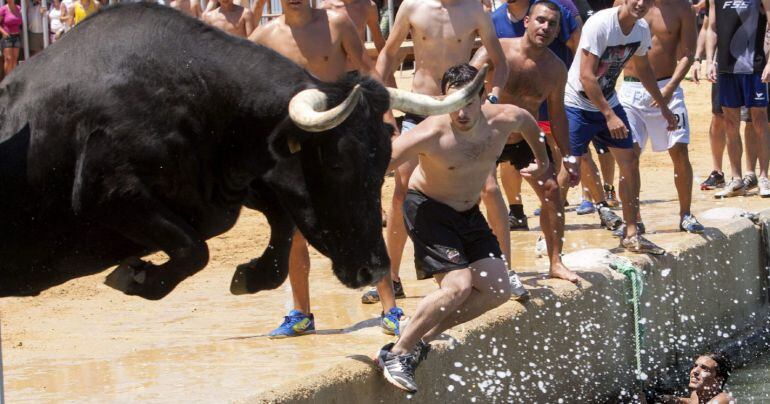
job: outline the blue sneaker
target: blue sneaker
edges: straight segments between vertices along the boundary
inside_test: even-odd
[[[307,315],[297,310],[292,310],[285,318],[284,322],[277,328],[269,333],[268,336],[271,339],[276,339],[299,336],[304,334],[315,333],[314,318],[312,313]]]
[[[576,209],[577,216],[578,215],[585,215],[594,213],[596,210],[595,205],[590,201],[585,200],[581,202],[581,203]]]
[[[381,314],[381,320],[380,324],[383,333],[390,335],[400,336],[400,321],[404,314],[402,308],[395,307],[391,308],[387,314]]]

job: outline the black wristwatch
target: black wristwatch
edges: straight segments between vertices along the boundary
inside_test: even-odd
[[[497,104],[499,100],[498,99],[496,96],[490,93],[490,94],[487,95],[487,99],[489,103],[493,104]]]

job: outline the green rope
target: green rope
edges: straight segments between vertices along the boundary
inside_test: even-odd
[[[642,388],[645,381],[642,378],[641,348],[642,350],[644,330],[643,325],[640,321],[640,300],[643,289],[644,279],[642,271],[634,266],[631,261],[625,258],[620,257],[610,264],[610,267],[628,278],[631,282],[631,297],[628,302],[633,304],[635,349],[636,371],[636,376]]]

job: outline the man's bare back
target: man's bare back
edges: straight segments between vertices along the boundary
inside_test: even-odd
[[[348,70],[347,61],[349,53],[363,54],[363,46],[350,19],[345,15],[321,9],[310,9],[309,20],[304,22],[302,26],[290,26],[286,20],[286,14],[257,29],[249,38],[253,42],[267,46],[305,68],[322,81],[335,81],[342,77]],[[359,56],[359,65],[353,68],[361,69]]]
[[[689,2],[685,0],[656,0],[644,18],[650,27],[652,38],[651,48],[648,53],[648,58],[657,78],[661,79],[673,76],[680,57],[685,50],[680,47],[683,35],[691,35],[694,40],[696,35],[695,28],[695,17]],[[638,77],[633,63],[628,63],[624,71],[625,75],[629,76]],[[695,52],[693,47],[689,52]]]
[[[483,42],[496,40],[490,18],[484,11],[478,0],[405,0],[400,8],[386,47],[399,47],[410,31],[414,46],[415,72],[412,87],[413,92],[429,95],[437,95],[441,94],[440,83],[441,77],[448,68],[459,63],[466,63],[470,58],[476,36],[481,36]],[[378,59],[378,72],[387,78],[392,67],[385,68]],[[488,48],[491,44],[484,43]]]
[[[522,109],[512,105],[498,105],[486,104],[481,107],[482,114],[473,128],[465,133],[454,128],[450,115],[444,115],[429,117],[409,132],[409,136],[399,137],[394,143],[393,155],[391,165],[396,166],[405,159],[412,157],[406,150],[417,144],[414,148],[419,155],[419,165],[409,180],[409,188],[417,190],[432,198],[461,212],[470,209],[479,202],[479,194],[489,174],[494,167],[510,133],[515,132],[528,131],[536,143],[539,130],[536,123],[529,113]],[[547,162],[543,146],[539,146],[543,153],[543,162]]]
[[[211,11],[204,13],[203,17],[203,21],[235,36],[246,38],[253,32],[253,17],[252,13],[249,9],[233,4],[232,0],[221,0],[219,7]]]

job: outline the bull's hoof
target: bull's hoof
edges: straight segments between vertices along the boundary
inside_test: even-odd
[[[111,273],[106,278],[104,283],[108,286],[120,291],[128,295],[138,296],[150,300],[158,300],[166,296],[173,288],[173,286],[169,287],[169,283],[161,279],[157,276],[160,271],[153,265],[139,260],[133,260],[129,262],[122,263]]]
[[[230,290],[233,295],[253,294],[263,290],[275,289],[281,285],[286,279],[287,271],[282,274],[273,267],[263,268],[259,259],[256,259],[244,264],[238,265],[231,281]]]

